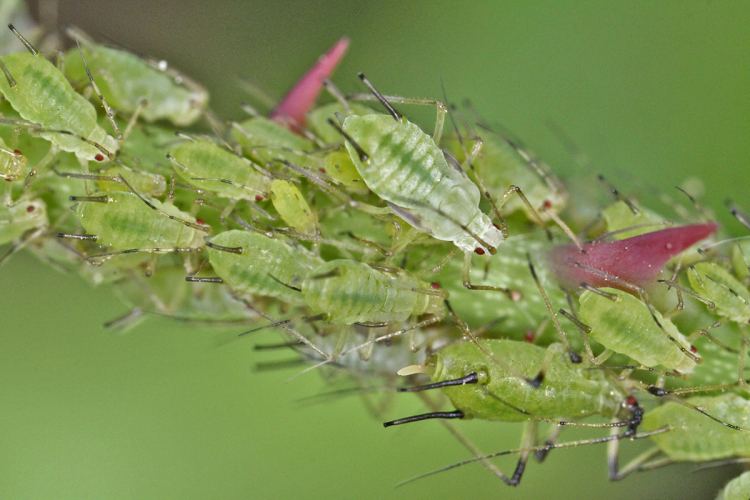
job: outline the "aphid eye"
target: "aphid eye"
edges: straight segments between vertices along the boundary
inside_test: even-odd
[[[551,201],[547,200],[546,199],[543,203],[544,208],[548,209],[552,207],[552,205]]]
[[[691,345],[690,348],[691,352],[696,353],[697,353],[698,349],[693,345]]]
[[[14,154],[17,156],[22,156],[22,152],[18,150],[14,150]]]
[[[435,282],[430,282],[432,283],[430,285],[432,289],[439,289],[440,287],[439,283]]]
[[[95,156],[95,160],[100,162],[104,160],[104,156],[101,154],[96,154]]]
[[[29,205],[26,210],[29,214],[30,213],[34,211],[34,207],[33,205]]]
[[[477,247],[474,251],[477,255],[483,255],[485,254],[485,250],[481,248]]]
[[[201,219],[196,219],[196,223],[200,225],[205,225],[205,221]]]
[[[637,400],[632,396],[628,396],[626,400],[626,404],[629,406],[633,406],[637,404]]]
[[[256,194],[255,199],[257,202],[263,201],[263,197],[259,195],[257,195]]]
[[[524,337],[524,340],[529,343],[533,343],[535,339],[534,338],[534,332],[530,330],[531,331],[527,331]]]
[[[5,178],[6,182],[11,182],[13,181],[9,178]]]

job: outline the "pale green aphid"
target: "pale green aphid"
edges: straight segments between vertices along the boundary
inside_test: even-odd
[[[320,168],[321,160],[310,155],[315,148],[313,141],[296,134],[285,127],[267,118],[260,116],[256,116],[239,123],[233,121],[231,133],[232,137],[242,148],[243,154],[258,162],[261,166],[282,160],[301,167]]]
[[[23,118],[46,129],[67,131],[69,134],[43,131],[39,134],[58,148],[75,154],[82,160],[103,160],[102,151],[82,138],[99,145],[111,153],[117,152],[118,146],[117,141],[112,137],[98,124],[96,111],[93,105],[74,90],[63,74],[28,44],[31,53],[14,53],[0,58],[6,70],[6,78],[0,78],[0,92]]]
[[[324,170],[327,175],[344,186],[352,192],[362,192],[367,190],[367,186],[357,170],[348,153],[344,151],[335,151],[330,153],[325,157]]]
[[[318,232],[318,223],[317,218],[302,194],[298,188],[292,183],[282,179],[274,179],[271,184],[270,189],[270,196],[274,207],[284,221],[301,234],[313,236]]]
[[[255,200],[259,197],[265,198],[270,188],[271,179],[245,158],[240,157],[216,144],[208,141],[187,141],[172,149],[167,158],[171,161],[178,176],[187,183],[200,189],[214,191],[218,196],[237,200]]]
[[[624,239],[662,229],[666,226],[671,224],[655,212],[639,207],[635,213],[630,205],[619,199],[605,208],[601,213],[602,218],[605,223],[608,236],[618,240]]]
[[[197,251],[205,245],[203,238],[211,228],[196,223],[194,218],[172,205],[127,192],[117,192],[113,191],[96,196],[74,199],[79,202],[75,210],[83,227],[90,236],[88,239],[96,239],[97,243],[117,249],[148,251]]]
[[[120,111],[130,114],[138,112],[140,117],[148,122],[165,119],[178,126],[187,126],[195,122],[206,110],[209,98],[207,91],[184,75],[168,69],[165,61],[151,62],[129,52],[94,43],[79,31],[70,29],[69,34],[78,38],[82,43],[81,49],[91,72],[97,78],[99,89],[111,106]],[[88,84],[88,77],[85,65],[77,48],[72,48],[64,55],[65,73],[69,80],[82,84]]]
[[[251,295],[276,298],[292,305],[301,305],[305,303],[304,295],[299,291],[284,285],[291,283],[297,278],[308,275],[324,261],[300,246],[294,247],[279,238],[271,238],[251,231],[231,230],[217,235],[211,240],[208,246],[209,259],[216,274],[235,292],[244,295]]]
[[[430,284],[422,282],[409,273],[399,269],[377,269],[367,264],[340,259],[328,262],[316,268],[311,275],[304,278],[300,287],[307,304],[313,312],[326,315],[326,320],[331,323],[349,325],[356,323],[388,323],[405,321],[411,316],[430,314],[434,316],[432,323],[439,321],[444,317],[443,303],[445,295],[431,289]]]
[[[98,172],[95,177],[98,177],[98,189],[104,192],[113,191],[130,191],[127,185],[122,182],[123,177],[127,181],[134,191],[154,197],[161,197],[166,191],[167,187],[167,183],[163,175],[134,170],[121,165],[116,165],[105,170]]]
[[[726,485],[716,498],[716,500],[747,500],[750,496],[750,471],[747,471],[730,481]]]
[[[22,178],[27,162],[26,157],[21,154],[7,148],[6,144],[0,137],[0,178],[8,182],[16,181]]]
[[[442,388],[455,407],[464,413],[464,418],[475,418],[498,421],[527,421],[530,417],[518,411],[520,409],[537,416],[556,419],[584,418],[595,414],[613,418],[620,412],[624,398],[619,388],[607,380],[602,372],[588,371],[570,362],[567,351],[559,344],[553,344],[546,348],[529,343],[509,340],[482,340],[481,344],[491,351],[494,356],[516,369],[528,379],[534,379],[542,367],[546,367],[544,379],[540,388],[533,387],[517,376],[506,371],[469,342],[454,343],[441,349],[427,360],[428,372],[435,383],[462,378],[475,371],[479,376],[478,383]],[[503,400],[495,400],[488,396],[488,392]]]
[[[688,461],[701,462],[734,457],[750,457],[750,434],[736,430],[707,418],[689,407],[673,402],[667,403],[646,413],[641,427],[647,432],[669,425],[672,431],[650,437],[656,447],[640,457],[641,463],[645,463],[660,453],[664,454],[670,462]],[[710,397],[695,397],[685,400],[691,405],[698,406],[711,415],[721,421],[745,429],[750,428],[750,401],[732,394],[725,394],[720,396]]]
[[[28,201],[20,201],[14,205],[10,206],[6,206],[0,205],[0,245],[12,242],[20,238],[27,232],[31,230],[40,228],[48,225],[46,206],[40,199]]]
[[[661,366],[668,370],[675,370],[685,374],[691,373],[696,364],[691,355],[699,360],[700,356],[691,352],[690,344],[673,323],[654,309],[650,311],[647,305],[632,295],[616,289],[602,288],[599,294],[586,289],[579,298],[580,308],[579,312],[581,321],[591,329],[585,332],[609,350],[627,355],[638,362],[648,367]]]
[[[716,313],[738,323],[747,323],[750,319],[750,291],[728,271],[718,264],[713,262],[700,262],[693,265],[691,269],[687,269],[687,275],[692,289],[700,296],[713,303]]]

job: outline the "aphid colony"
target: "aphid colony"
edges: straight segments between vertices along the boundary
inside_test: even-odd
[[[306,360],[351,374],[354,381],[375,377],[421,396],[430,412],[385,423],[387,427],[427,419],[462,419],[527,423],[520,449],[485,456],[461,437],[478,461],[510,485],[518,485],[532,451],[541,460],[553,448],[608,442],[611,479],[674,461],[750,460],[750,409],[744,375],[750,305],[748,247],[743,241],[708,244],[720,228],[696,203],[679,225],[639,206],[602,180],[602,193],[611,190],[616,197],[598,207],[599,218],[585,221],[568,204],[568,190],[546,165],[480,120],[441,102],[384,96],[360,73],[367,93],[345,95],[328,79],[346,50],[347,39],[339,41],[269,114],[244,106],[250,118],[225,124],[210,112],[207,92],[185,76],[120,49],[103,46],[70,29],[73,48],[48,59],[10,25],[29,51],[0,57],[0,176],[6,181],[0,223],[3,262],[23,248],[58,268],[79,273],[95,283],[112,282],[132,310],[109,326],[128,329],[148,313],[204,322],[243,322],[239,337],[273,327]],[[435,132],[427,134],[397,109],[410,104],[436,106]],[[650,438],[655,448],[619,469],[617,451],[624,439]],[[559,430],[570,425],[612,429],[609,436],[558,445]],[[507,477],[488,459],[510,453],[521,453],[516,471]],[[746,473],[727,485],[723,498],[748,498]],[[332,103],[314,106],[325,85]],[[551,429],[544,445],[536,446],[542,425]],[[744,212],[732,204],[731,211],[750,231]],[[443,401],[424,396],[429,389],[441,389]]]

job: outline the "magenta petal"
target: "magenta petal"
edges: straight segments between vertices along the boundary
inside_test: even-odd
[[[304,126],[306,120],[305,117],[314,104],[322,88],[322,83],[325,79],[329,78],[347,50],[349,41],[348,37],[343,37],[325,54],[316,62],[313,66],[294,86],[270,114],[269,117],[282,124],[286,125],[295,124]]]
[[[715,223],[705,223],[661,230],[617,241],[584,244],[584,254],[573,244],[555,246],[547,255],[547,264],[560,283],[568,289],[576,289],[582,281],[594,287],[611,287],[632,293],[632,289],[585,268],[580,265],[596,269],[607,275],[615,277],[627,283],[643,287],[651,285],[668,261],[691,246],[713,234],[720,227]]]

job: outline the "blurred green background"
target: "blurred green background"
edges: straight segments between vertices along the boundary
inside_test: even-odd
[[[235,78],[242,73],[281,95],[334,41],[345,34],[351,37],[351,50],[334,78],[345,91],[360,90],[355,73],[363,70],[384,93],[440,98],[440,77],[455,102],[467,96],[489,121],[510,128],[559,172],[603,172],[622,181],[627,192],[642,182],[667,189],[694,174],[705,180],[707,204],[719,210],[728,196],[748,207],[750,133],[750,6],[745,2],[417,2],[133,1],[61,1],[59,23],[75,23],[91,34],[169,62],[208,86],[219,115],[239,118],[238,103],[247,99]],[[607,483],[604,447],[554,452],[544,465],[531,464],[519,489],[508,488],[480,467],[470,466],[394,490],[393,484],[416,474],[466,458],[468,454],[434,421],[385,431],[355,397],[313,405],[299,403],[298,398],[328,390],[315,373],[285,384],[295,370],[257,373],[255,363],[285,355],[258,355],[249,341],[215,348],[216,331],[154,319],[121,337],[104,330],[101,324],[126,311],[106,288],[93,291],[77,277],[60,275],[25,254],[13,257],[0,271],[3,310],[0,361],[2,423],[0,438],[0,498],[16,499],[409,498],[712,498],[720,485],[738,471],[730,468],[690,474],[688,465],[635,475],[620,483]],[[489,451],[514,448],[521,438],[519,426],[462,424]],[[592,167],[581,169],[545,124],[550,120],[560,125],[587,156]],[[423,411],[417,401],[402,395],[392,416]],[[646,443],[624,443],[629,457]],[[513,459],[499,462],[504,471],[513,472]],[[582,432],[568,432],[567,439],[591,436]],[[433,115],[417,113],[425,121]]]

